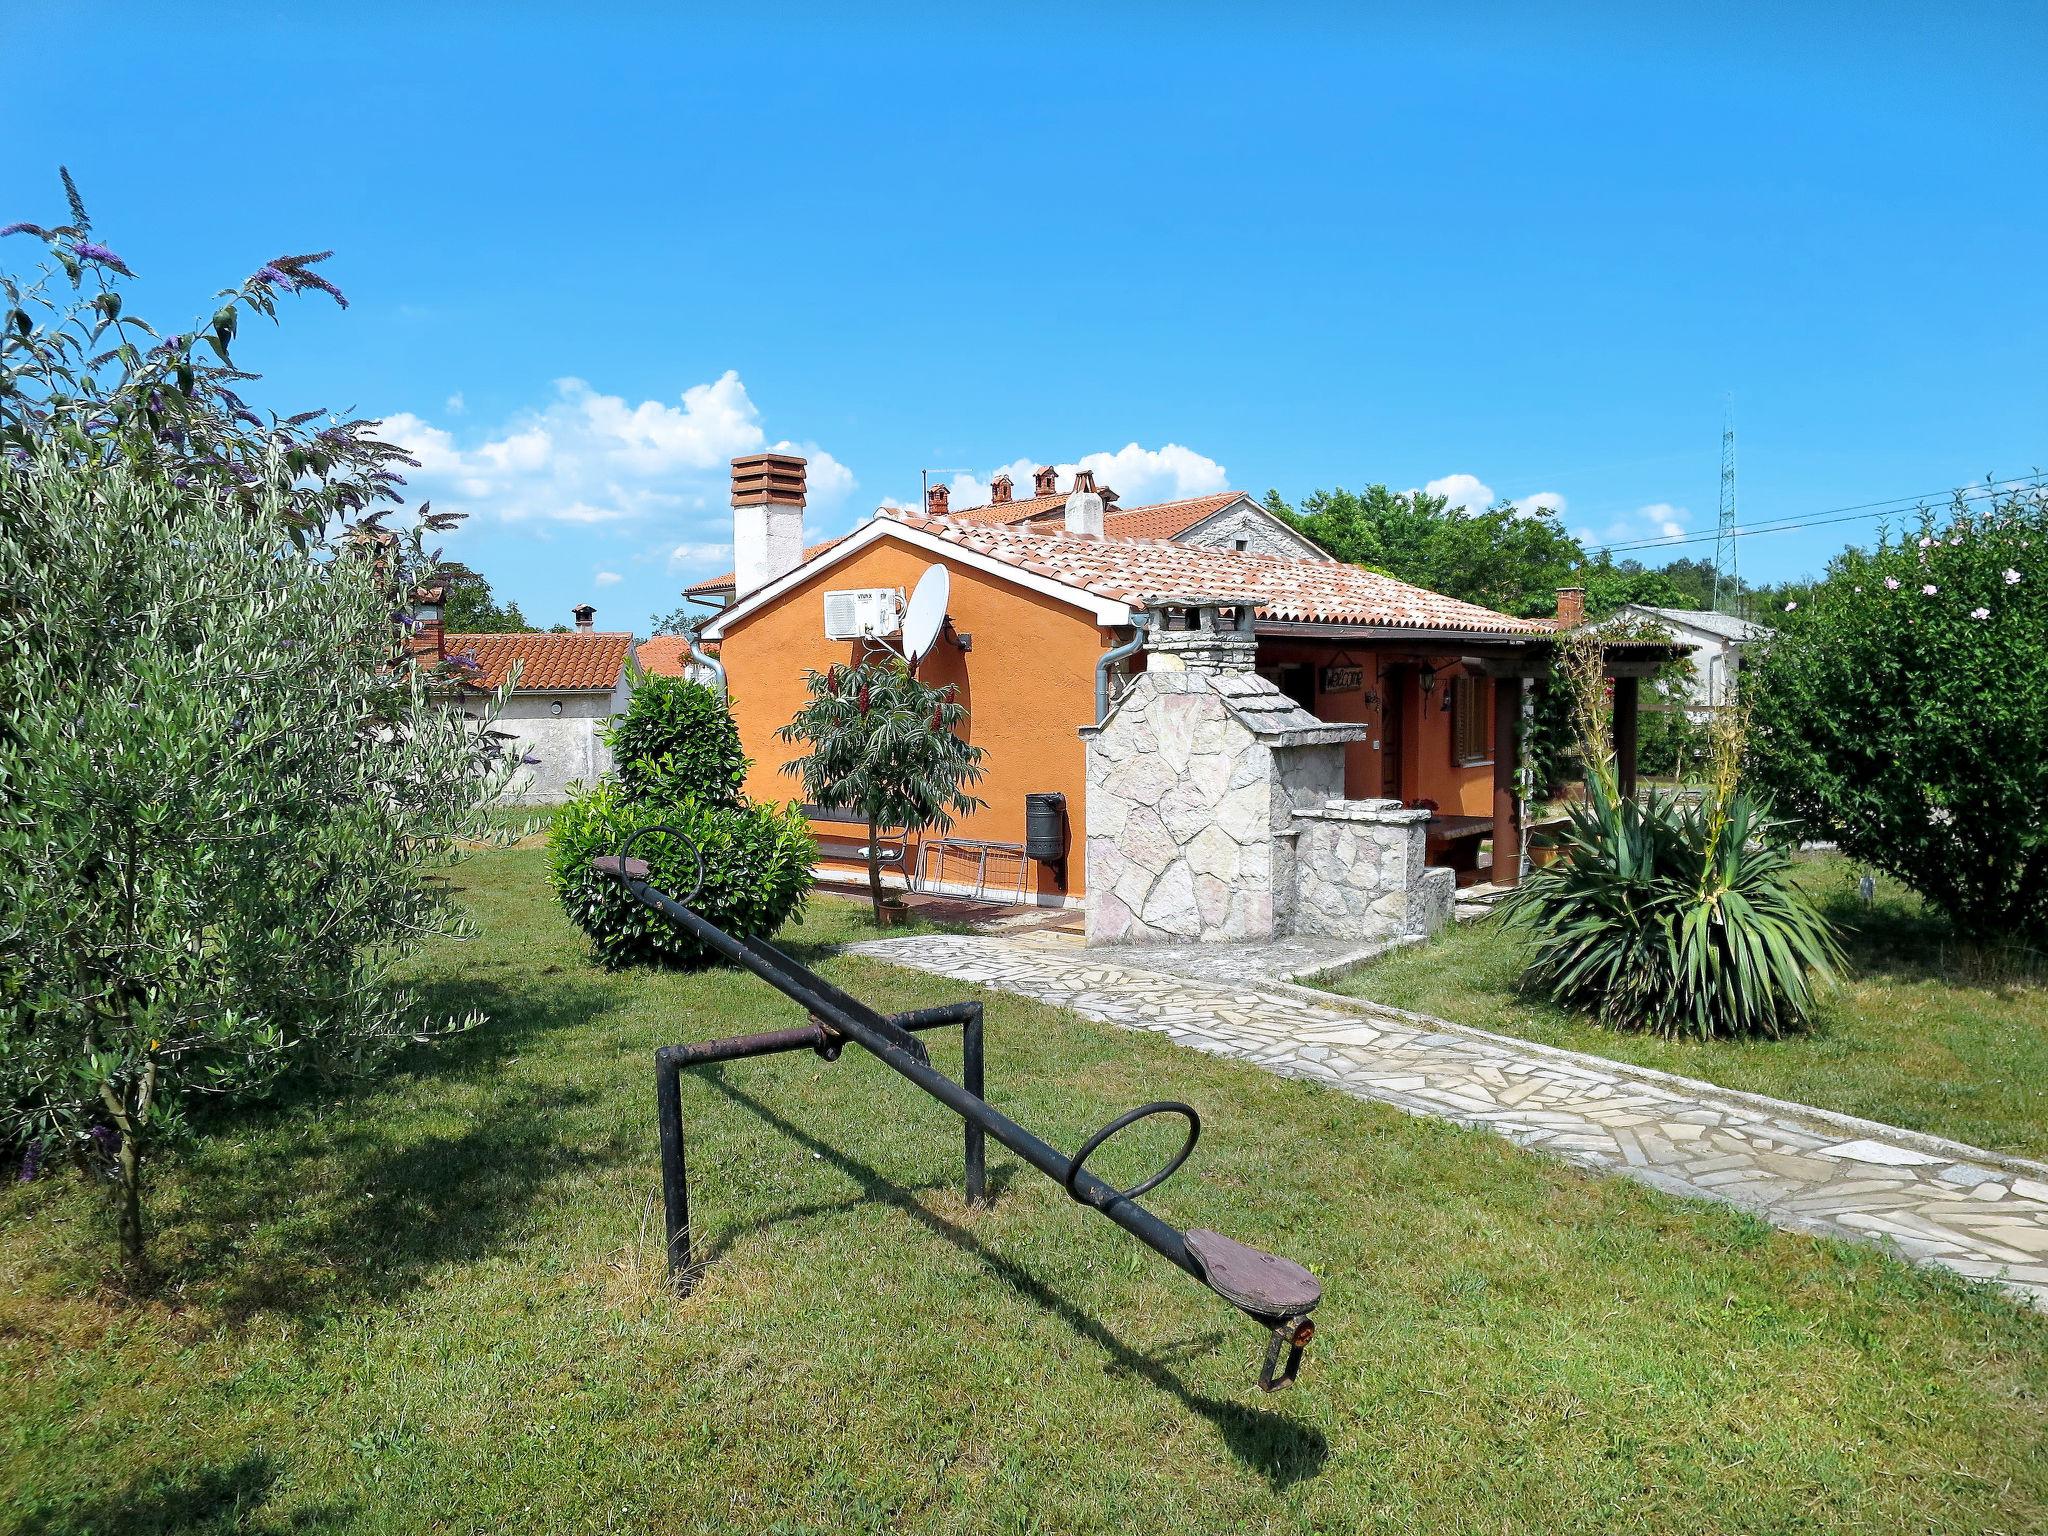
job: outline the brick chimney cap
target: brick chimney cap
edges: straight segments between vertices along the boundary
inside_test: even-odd
[[[734,457],[731,461],[731,482],[732,502],[736,506],[775,504],[805,506],[807,489],[806,460],[800,456],[774,451],[763,451]]]

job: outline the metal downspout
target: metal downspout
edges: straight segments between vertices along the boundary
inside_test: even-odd
[[[1138,652],[1142,647],[1151,622],[1151,614],[1141,610],[1132,612],[1131,621],[1134,632],[1131,640],[1104,653],[1098,660],[1096,668],[1096,727],[1102,725],[1110,708],[1111,669],[1120,661]]]
[[[710,670],[716,678],[716,685],[721,695],[728,695],[727,679],[725,670],[719,660],[701,649],[697,636],[693,631],[689,636],[689,654],[692,659]]]

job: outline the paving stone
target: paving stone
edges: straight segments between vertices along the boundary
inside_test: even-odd
[[[1445,1021],[1411,1019],[1334,998],[1324,1007],[1292,991],[1245,990],[1245,977],[1266,981],[1297,956],[1259,960],[1253,946],[1180,947],[1170,965],[1150,966],[1144,946],[1122,951],[1113,965],[1080,948],[1029,936],[918,935],[852,945],[862,955],[1037,999],[1113,1025],[1157,1032],[1203,1053],[1248,1060],[1284,1076],[1323,1082],[1414,1115],[1451,1120],[1596,1170],[1620,1173],[1669,1193],[1726,1200],[1794,1230],[1882,1241],[1907,1259],[1998,1282],[2036,1307],[2048,1310],[2048,1172],[1964,1147],[1928,1151],[1930,1139],[1881,1129],[1846,1136],[1841,1121],[1731,1095],[1705,1083],[1648,1081],[1599,1060],[1461,1031]]]

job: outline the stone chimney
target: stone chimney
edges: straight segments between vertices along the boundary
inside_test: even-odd
[[[1254,672],[1257,658],[1254,599],[1242,596],[1208,595],[1171,595],[1146,598],[1145,603],[1153,618],[1144,640],[1148,670],[1197,672],[1215,675]]]
[[[1008,504],[1012,501],[1013,483],[1011,476],[1004,474],[996,477],[990,486],[991,504],[999,506]]]
[[[1064,516],[1064,530],[1070,534],[1101,536],[1104,528],[1105,503],[1103,497],[1093,489],[1092,480],[1085,471],[1076,477],[1076,487],[1066,498]],[[1080,483],[1085,477],[1087,484]]]
[[[1057,494],[1056,486],[1057,472],[1054,466],[1043,466],[1034,471],[1034,497],[1047,497]]]
[[[802,563],[803,550],[803,512],[806,489],[806,459],[774,451],[735,457],[732,461],[732,501],[734,512],[735,603]]]
[[[594,605],[585,603],[576,605],[572,610],[576,629],[583,632],[591,631],[594,626]]]
[[[1585,588],[1556,588],[1556,619],[1560,629],[1576,628],[1585,622]]]
[[[926,514],[935,517],[946,517],[949,513],[949,489],[944,485],[929,487],[926,492]]]

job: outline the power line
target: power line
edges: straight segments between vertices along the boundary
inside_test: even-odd
[[[1958,494],[1965,503],[1996,495],[2003,491],[2042,483],[2039,474],[1992,482],[1965,492],[1947,491],[1892,498],[1882,501],[1834,508],[1734,529],[1732,536],[1738,538],[1847,523],[1912,512],[1937,500],[1953,500]],[[1596,552],[1611,552],[1650,548],[1677,547],[1721,538],[1719,529],[1712,532],[1647,538],[1596,545]]]

